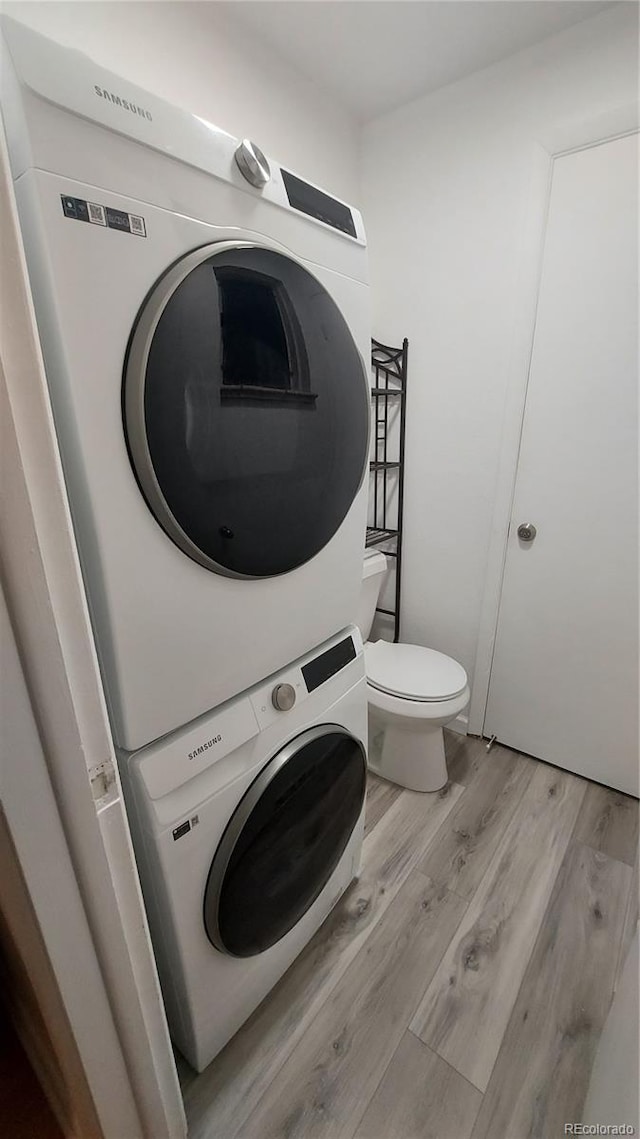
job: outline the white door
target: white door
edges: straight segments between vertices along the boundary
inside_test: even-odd
[[[638,790],[638,135],[629,135],[555,160],[528,391],[484,732],[510,746],[636,796]],[[521,523],[532,523],[538,531],[532,541],[517,536]]]

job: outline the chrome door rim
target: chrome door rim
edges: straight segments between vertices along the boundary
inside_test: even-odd
[[[247,578],[252,576],[231,571],[205,554],[189,537],[177,521],[166,500],[157,479],[147,440],[144,403],[148,358],[155,331],[169,301],[177,289],[192,271],[213,255],[239,249],[270,248],[254,242],[222,241],[201,247],[184,256],[165,273],[147,297],[132,335],[125,368],[123,404],[128,445],[136,475],[152,512],[169,537],[191,558],[206,568],[228,577]]]
[[[203,246],[180,258],[159,280],[148,295],[142,307],[132,334],[127,352],[124,375],[123,409],[126,438],[134,471],[144,496],[154,516],[169,537],[185,554],[205,568],[227,577],[248,580],[262,580],[261,577],[232,570],[205,554],[189,537],[174,515],[166,500],[156,476],[147,440],[144,404],[148,358],[156,329],[169,301],[180,285],[195,268],[215,255],[242,249],[264,250],[285,257],[312,276],[306,265],[289,252],[267,243],[236,240],[224,240]],[[360,352],[352,336],[353,343],[362,366],[362,377],[368,394],[366,369]],[[367,455],[354,499],[361,488],[368,466],[368,444]]]
[[[250,816],[271,782],[294,756],[307,745],[325,736],[339,734],[357,745],[361,752],[366,779],[366,754],[361,741],[351,732],[339,724],[322,724],[306,730],[285,745],[263,768],[243,796],[231,817],[213,858],[208,872],[203,905],[203,918],[207,935],[214,946],[226,955],[235,957],[224,944],[218,921],[220,897],[227,869],[237,843]],[[205,904],[210,888],[213,899],[209,906]]]

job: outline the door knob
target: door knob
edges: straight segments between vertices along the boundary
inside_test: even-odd
[[[536,538],[537,530],[533,523],[523,523],[518,526],[517,533],[519,539],[524,542],[531,542]]]

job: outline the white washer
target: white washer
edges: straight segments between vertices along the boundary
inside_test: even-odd
[[[366,771],[366,684],[362,644],[358,629],[352,626],[262,685],[256,686],[189,728],[120,761],[140,873],[172,1038],[196,1070],[204,1068],[248,1017],[301,951],[358,871],[363,830]]]
[[[365,238],[360,213],[285,170],[253,148],[104,70],[87,58],[5,18],[2,99],[14,181],[58,437],[116,742],[128,751],[143,746],[248,688],[348,624],[356,611],[365,521],[369,407],[365,360],[369,347],[369,313]]]

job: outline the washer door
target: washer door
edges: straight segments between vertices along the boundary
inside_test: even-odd
[[[125,368],[123,406],[129,452],[140,487],[153,514],[169,536],[187,555],[213,571],[237,577],[267,577],[288,572],[317,555],[339,528],[363,479],[368,453],[369,412],[367,380],[363,362],[339,308],[319,281],[296,261],[270,249],[246,243],[221,242],[195,251],[173,266],[148,296],[131,338]]]
[[[268,763],[243,797],[230,821],[211,864],[204,896],[204,923],[208,938],[218,950],[236,957],[249,957],[268,949],[292,929],[317,898],[340,860],[362,810],[366,785],[366,755],[360,741],[336,725],[322,725],[302,733]]]

